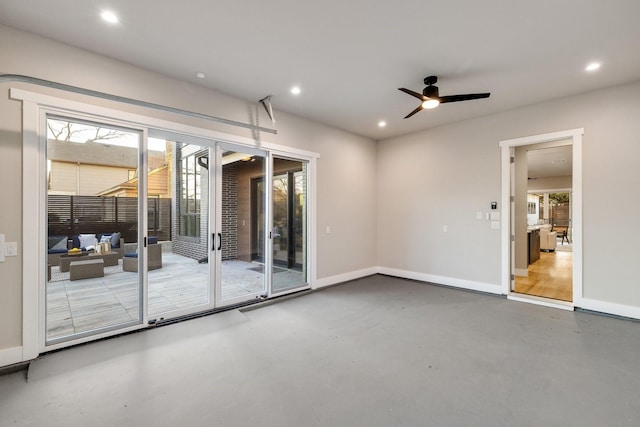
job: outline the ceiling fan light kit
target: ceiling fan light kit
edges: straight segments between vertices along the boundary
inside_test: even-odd
[[[416,92],[405,88],[399,88],[399,90],[408,94],[421,100],[421,104],[404,118],[408,118],[420,111],[424,109],[432,109],[443,103],[456,102],[478,99],[490,97],[490,93],[465,94],[461,95],[439,96],[439,89],[435,84],[437,81],[437,76],[429,76],[424,79],[425,87],[422,94]]]

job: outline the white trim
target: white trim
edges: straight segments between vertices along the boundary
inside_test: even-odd
[[[574,307],[572,303],[564,301],[544,298],[531,295],[519,294],[514,293],[510,293],[507,297],[508,301],[509,300],[526,303],[559,309],[569,311],[574,311]]]
[[[380,274],[403,278],[443,285],[464,289],[488,293],[495,294],[501,294],[501,289],[499,284],[494,284],[467,280],[465,279],[454,278],[423,273],[409,271],[384,267],[378,267],[378,273]]]
[[[253,148],[259,148],[277,154],[300,157],[306,160],[320,157],[319,153],[293,147],[278,144],[262,140],[258,140],[199,127],[182,124],[178,122],[165,120],[152,117],[94,105],[89,103],[79,102],[15,88],[10,88],[10,99],[34,102],[41,107],[49,108],[77,116],[83,112],[92,116],[92,119],[115,120],[127,123],[134,127],[144,127],[156,130],[166,131],[199,138],[214,139],[221,142],[228,142]]]
[[[583,299],[583,249],[582,242],[583,236],[582,232],[583,228],[582,203],[583,194],[582,175],[583,168],[582,161],[582,139],[583,131],[581,128],[573,137],[572,153],[573,153],[572,165],[573,171],[571,198],[572,252],[573,250],[573,302],[574,306],[581,306]]]
[[[573,301],[572,306],[579,306],[582,300],[583,284],[582,267],[583,263],[582,256],[582,136],[584,132],[583,127],[569,130],[505,140],[498,142],[501,149],[502,216],[502,231],[501,253],[502,293],[510,296],[512,293],[510,288],[511,282],[510,275],[511,256],[510,197],[510,180],[511,176],[510,159],[510,152],[513,147],[541,143],[571,139],[573,167],[572,176],[572,192],[573,196],[572,203],[573,215],[572,219],[573,237]],[[524,302],[531,302],[530,298]]]
[[[308,268],[308,279],[310,288],[313,289],[322,286],[317,283],[317,243],[316,205],[317,183],[317,158],[309,159],[308,168],[309,168],[308,175],[309,182],[308,189],[311,197],[307,198],[308,217],[309,221],[308,228],[309,226],[308,236],[309,240],[307,244],[308,257],[309,259],[307,264]]]
[[[379,269],[375,267],[368,268],[346,273],[328,277],[316,280],[313,284],[311,288],[314,289],[318,289],[329,286],[346,282],[377,274]]]
[[[504,140],[499,142],[499,147],[511,147],[534,144],[544,142],[548,142],[557,141],[565,139],[574,138],[575,136],[584,134],[584,128],[577,128],[569,130],[553,132],[545,134],[534,135]]]
[[[630,306],[621,304],[595,300],[587,298],[582,298],[580,308],[591,311],[610,314],[635,319],[640,319],[640,307],[634,306]]]
[[[36,358],[39,353],[39,336],[41,307],[40,295],[45,286],[43,269],[44,261],[44,252],[40,250],[41,232],[41,206],[42,200],[40,196],[42,189],[40,184],[42,175],[42,153],[40,149],[39,136],[41,123],[38,106],[32,102],[23,102],[23,113],[22,128],[23,140],[22,187],[23,191],[22,222],[22,261],[23,267],[22,288],[23,298],[22,309],[23,313],[22,338],[22,361]]]
[[[8,366],[28,360],[32,359],[24,359],[24,347],[11,347],[11,348],[1,349],[0,352],[0,367]]]
[[[511,206],[511,196],[510,192],[511,184],[511,147],[504,147],[501,142],[501,186],[502,190],[501,199],[501,251],[502,255],[501,270],[502,283],[501,290],[501,294],[508,295],[511,284],[511,269],[512,265],[510,256],[512,244],[511,239],[512,228],[510,212]]]

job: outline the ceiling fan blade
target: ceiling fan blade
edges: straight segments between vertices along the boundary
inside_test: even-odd
[[[398,88],[399,90],[417,98],[424,102],[425,98],[422,93],[421,94],[405,88]]]
[[[405,119],[410,117],[417,113],[423,109],[422,105],[419,105],[418,107],[406,116],[403,118]]]
[[[488,98],[490,95],[490,93],[479,93],[475,94],[470,94],[458,95],[444,96],[440,97],[440,104],[444,103],[464,101],[484,98]]]

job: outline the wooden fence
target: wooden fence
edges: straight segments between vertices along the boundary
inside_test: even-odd
[[[91,233],[95,234],[120,232],[126,242],[137,242],[138,224],[138,197],[69,196],[65,195],[48,195],[48,235],[66,235],[70,237],[78,234]],[[160,241],[167,241],[172,240],[171,229],[171,199],[148,198],[148,236],[157,236]]]

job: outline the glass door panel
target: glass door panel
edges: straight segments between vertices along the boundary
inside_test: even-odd
[[[155,138],[149,138],[148,149],[149,169],[147,181],[148,189],[147,217],[148,223],[147,269],[148,273],[148,310],[150,319],[174,317],[207,309],[212,302],[211,295],[210,269],[208,257],[210,245],[209,236],[210,186],[209,165],[210,149],[202,143],[186,142],[179,136],[164,138],[154,134]]]
[[[46,121],[47,129],[47,226],[46,329],[47,344],[139,324],[142,320],[141,275],[136,272],[128,272],[122,267],[126,244],[138,241],[139,208],[137,171],[139,167],[142,132],[110,125],[54,116],[48,116]]]
[[[272,292],[275,293],[306,286],[308,282],[307,273],[307,162],[277,158],[274,158],[273,192],[272,257]]]
[[[217,240],[215,252],[219,269],[219,279],[217,285],[217,305],[222,306],[244,301],[264,295],[266,291],[264,256],[265,248],[265,193],[257,183],[264,179],[265,171],[265,156],[260,152],[223,145],[219,147],[219,166],[217,174],[218,196]]]

